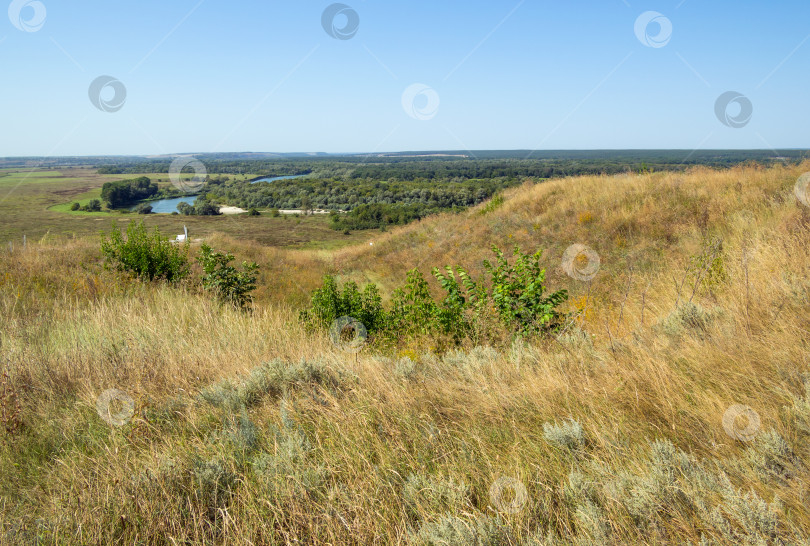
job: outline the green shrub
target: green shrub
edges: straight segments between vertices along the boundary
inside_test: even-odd
[[[107,265],[112,264],[119,270],[128,272],[145,281],[164,279],[170,282],[176,282],[186,277],[189,271],[188,258],[188,244],[177,245],[162,237],[157,226],[150,235],[143,223],[132,221],[126,229],[126,238],[114,224],[108,238],[102,233],[101,249]]]
[[[203,244],[197,259],[204,271],[202,282],[205,289],[214,291],[222,303],[229,303],[240,309],[244,309],[252,303],[252,295],[250,294],[256,287],[258,265],[255,263],[243,262],[241,272],[229,264],[235,258],[231,254],[213,251],[208,245]]]
[[[517,258],[514,265],[509,264],[502,251],[493,245],[492,249],[497,258],[495,265],[485,260],[483,265],[491,277],[491,290],[492,300],[502,320],[506,325],[515,327],[520,332],[534,333],[557,325],[561,317],[556,308],[568,299],[567,291],[561,290],[545,296],[545,271],[538,263],[543,252],[539,251],[531,255],[525,254],[516,246],[512,254]]]
[[[302,322],[310,328],[328,329],[337,318],[347,316],[354,318],[362,323],[369,334],[375,333],[385,327],[386,315],[383,309],[380,294],[375,284],[368,284],[361,293],[355,282],[348,282],[341,291],[334,277],[326,276],[322,287],[313,291],[310,308],[301,312],[299,317]]]
[[[87,212],[100,212],[102,209],[101,205],[101,201],[97,199],[92,199],[89,203],[80,209]]]
[[[480,215],[485,215],[490,213],[496,210],[503,205],[504,201],[504,197],[501,195],[495,195],[480,211]]]
[[[259,210],[255,208],[250,208],[248,212],[248,215],[251,216],[260,216],[261,214]]]
[[[70,208],[71,211],[77,211],[81,209],[81,205],[77,202],[73,202]]]
[[[392,308],[390,314],[390,326],[392,331],[407,335],[436,335],[439,330],[439,307],[431,295],[428,283],[417,268],[407,272],[405,286],[395,290],[392,297]]]
[[[441,300],[434,299],[427,281],[417,268],[407,272],[405,285],[393,291],[390,311],[384,310],[376,284],[368,284],[361,293],[355,282],[347,283],[341,292],[333,276],[325,277],[323,287],[313,293],[310,308],[300,313],[300,320],[311,328],[328,328],[335,319],[342,316],[349,316],[361,322],[369,333],[381,333],[383,339],[398,341],[419,336],[433,337],[443,343],[449,340],[456,345],[466,338],[475,338],[483,329],[481,325],[493,318],[509,331],[519,334],[536,335],[556,328],[564,316],[556,310],[568,298],[566,290],[546,294],[545,271],[539,264],[541,252],[528,255],[515,248],[516,263],[510,264],[498,247],[492,247],[497,259],[495,264],[485,261],[484,266],[490,275],[489,283],[475,281],[464,268],[445,266],[444,271],[434,267],[432,272],[445,294]]]

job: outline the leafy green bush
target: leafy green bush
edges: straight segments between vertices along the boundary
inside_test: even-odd
[[[203,244],[197,259],[204,271],[202,282],[205,289],[214,291],[222,302],[231,304],[240,309],[244,309],[252,303],[252,295],[250,294],[256,287],[258,265],[255,263],[243,262],[241,272],[229,264],[235,258],[231,254],[215,251],[207,245]]]
[[[362,322],[369,334],[379,331],[385,327],[386,315],[382,306],[382,301],[376,285],[369,283],[361,293],[356,283],[352,282],[347,283],[341,292],[334,277],[326,275],[322,288],[315,290],[312,295],[310,308],[301,312],[299,317],[301,321],[310,328],[328,329],[336,318],[344,316],[349,316]]]
[[[395,290],[392,297],[392,307],[389,317],[390,326],[393,332],[408,335],[428,335],[436,333],[439,329],[438,322],[440,308],[431,296],[428,284],[418,269],[413,269],[407,273],[405,286]]]
[[[81,205],[77,202],[73,202],[70,208],[71,211],[77,211],[81,209]]]
[[[188,257],[188,244],[177,245],[162,237],[157,226],[150,235],[142,222],[131,221],[126,231],[126,238],[114,224],[108,238],[102,233],[101,249],[107,265],[112,264],[119,270],[128,272],[145,281],[164,279],[170,282],[176,282],[186,277],[189,272]]]
[[[523,332],[534,333],[556,325],[561,317],[556,308],[567,300],[567,291],[561,290],[545,296],[545,271],[538,263],[543,252],[539,251],[531,255],[524,254],[516,245],[512,254],[517,258],[514,265],[510,265],[501,250],[493,245],[492,249],[497,258],[495,265],[485,260],[484,266],[491,276],[491,293],[494,304],[503,322],[507,325],[512,326]]]

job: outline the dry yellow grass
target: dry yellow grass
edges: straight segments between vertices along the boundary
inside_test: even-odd
[[[374,237],[374,244],[327,252],[285,251],[219,238],[212,243],[263,265],[256,313],[246,316],[218,306],[192,287],[144,286],[100,269],[96,240],[30,246],[26,253],[3,254],[0,270],[0,359],[20,400],[22,429],[12,434],[0,431],[2,540],[13,543],[136,543],[289,544],[293,543],[578,544],[797,544],[810,534],[807,461],[810,433],[808,326],[810,322],[810,214],[791,193],[805,166],[758,168],[568,179],[511,189],[498,209],[435,217]],[[340,353],[324,335],[307,335],[296,322],[296,310],[326,271],[357,281],[374,280],[386,291],[401,283],[408,268],[460,264],[478,273],[491,244],[544,250],[550,287],[568,289],[579,316],[559,338],[436,355],[426,347],[410,347],[410,362],[390,355]],[[578,242],[599,252],[602,268],[590,283],[570,279],[560,266],[564,250]],[[95,410],[98,394],[113,387],[128,392],[135,402],[133,418],[123,427],[110,427]],[[732,439],[722,421],[735,404],[753,408],[760,425],[740,419]],[[692,259],[721,239],[710,277]],[[525,486],[525,494],[499,496],[499,485]],[[258,400],[247,396],[252,380],[264,385]]]

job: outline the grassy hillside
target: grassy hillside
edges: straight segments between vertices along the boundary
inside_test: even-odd
[[[261,265],[256,311],[247,315],[217,305],[195,286],[145,285],[101,268],[97,238],[33,244],[0,259],[0,365],[7,371],[0,390],[0,497],[1,543],[83,543],[340,544],[393,543],[438,544],[809,544],[810,530],[808,449],[810,436],[810,254],[810,211],[793,196],[796,180],[810,165],[797,166],[563,179],[507,190],[501,204],[493,201],[461,214],[432,217],[339,250],[294,250],[266,247],[218,233],[207,242]],[[437,355],[428,341],[391,352],[341,353],[323,333],[305,334],[296,314],[326,272],[347,280],[376,282],[386,297],[411,268],[461,264],[478,274],[493,245],[543,251],[549,287],[569,289],[572,320],[555,337],[460,348]],[[579,242],[598,252],[602,267],[591,282],[568,277],[561,266],[566,248]],[[134,405],[119,427],[100,418],[98,397],[109,388],[127,392]]]

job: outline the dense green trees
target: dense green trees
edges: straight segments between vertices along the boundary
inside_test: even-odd
[[[644,166],[653,170],[683,170],[694,165],[725,167],[749,161],[756,161],[765,164],[777,162],[796,162],[808,156],[805,150],[609,150],[515,150],[511,151],[439,152],[418,152],[377,155],[321,155],[245,154],[202,154],[198,156],[211,174],[241,174],[248,173],[263,177],[296,174],[309,174],[318,178],[397,180],[423,180],[489,178],[494,177],[526,177],[545,178],[583,174],[609,174],[621,172],[639,172]],[[101,174],[167,173],[172,159],[131,158],[93,158]],[[71,158],[59,158],[65,162]]]
[[[180,214],[187,215],[210,216],[222,214],[220,212],[220,208],[212,203],[204,197],[198,197],[193,205],[191,205],[185,202],[180,202],[177,207]]]
[[[159,188],[157,184],[153,184],[150,178],[146,177],[140,177],[134,179],[110,182],[105,183],[102,187],[101,197],[107,204],[111,208],[119,208],[129,206],[137,202],[153,196],[158,193]]]
[[[400,223],[396,218],[404,216],[414,219],[436,211],[469,206],[482,202],[504,188],[518,184],[521,180],[508,178],[460,180],[423,180],[411,181],[360,179],[356,180],[324,179],[306,177],[255,184],[245,181],[211,179],[202,190],[211,201],[247,208],[290,209],[353,210],[365,205],[390,205],[382,207],[368,207],[361,209],[363,217],[357,221],[365,224],[374,216],[386,214],[394,219],[388,223]],[[372,221],[374,228],[379,224]]]
[[[459,206],[446,209],[439,207],[420,204],[409,204],[411,205],[377,203],[368,205],[361,205],[346,214],[331,214],[331,227],[336,230],[357,230],[383,228],[387,226],[402,225],[415,221],[444,210],[460,210]]]

